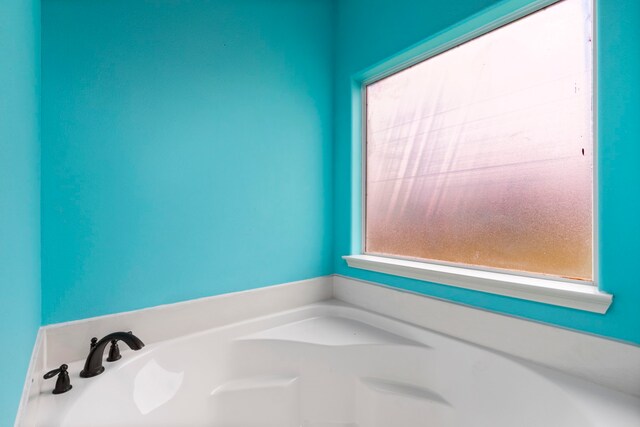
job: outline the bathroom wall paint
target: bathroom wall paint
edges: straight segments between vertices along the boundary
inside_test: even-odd
[[[0,425],[9,426],[13,424],[35,339],[40,323],[40,225],[39,134],[38,130],[40,42],[40,14],[39,0],[2,0],[0,4],[0,336],[2,340],[2,349],[0,353]]]
[[[632,243],[638,236],[638,194],[626,184],[639,181],[632,165],[639,151],[631,141],[638,136],[637,105],[625,100],[637,99],[638,87],[629,83],[638,69],[637,57],[624,57],[638,36],[630,17],[638,16],[638,5],[629,2],[599,1],[600,222],[600,287],[615,294],[615,302],[606,317],[592,314],[346,268],[340,256],[351,252],[353,237],[360,233],[350,225],[354,202],[351,99],[350,77],[486,7],[501,3],[494,0],[468,0],[447,4],[434,1],[347,0],[336,3],[335,124],[335,244],[331,255],[331,175],[327,140],[331,122],[327,69],[331,68],[329,2],[203,2],[111,2],[108,7],[96,1],[44,0],[44,86],[43,243],[47,250],[43,260],[44,324],[303,278],[331,271],[329,256],[335,272],[387,284],[467,304],[638,343],[637,316],[632,308],[640,302],[640,285],[626,273],[638,251]],[[269,130],[267,142],[277,141],[281,151],[268,150],[255,135]],[[297,146],[286,134],[312,135],[313,142]],[[229,174],[234,171],[241,192],[231,190]],[[280,170],[264,168],[263,157],[275,162]],[[510,0],[515,9],[527,0]],[[265,129],[269,117],[280,118]],[[298,121],[295,126],[286,120],[289,116]],[[286,79],[277,69],[289,70]],[[278,91],[289,95],[284,101]]]
[[[334,205],[334,271],[342,275],[371,281],[460,303],[634,343],[640,345],[640,281],[634,271],[635,262],[640,255],[640,188],[640,169],[636,166],[640,155],[640,134],[639,109],[640,89],[636,79],[640,72],[640,57],[631,53],[640,50],[640,27],[636,24],[640,13],[640,3],[633,0],[597,0],[598,151],[599,185],[598,191],[599,249],[599,284],[601,289],[614,294],[614,302],[606,315],[596,314],[371,272],[347,267],[341,257],[358,250],[360,236],[359,223],[360,184],[359,177],[359,120],[352,107],[357,78],[366,74],[368,70],[384,61],[399,62],[411,47],[452,26],[467,22],[472,15],[478,13],[488,22],[506,11],[512,11],[532,3],[527,0],[467,0],[447,3],[433,0],[346,0],[338,3],[336,12],[337,20],[335,80]]]
[[[115,1],[94,0],[42,0],[42,254],[43,324],[65,321],[331,274],[332,184],[332,2],[321,0],[183,0]]]

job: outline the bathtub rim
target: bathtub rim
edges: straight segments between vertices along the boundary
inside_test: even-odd
[[[94,334],[127,328],[137,331],[154,327],[159,319],[177,320],[177,327],[162,330],[162,334],[146,341],[152,343],[245,320],[295,309],[322,301],[338,302],[425,329],[496,352],[559,371],[629,395],[640,397],[640,346],[525,319],[514,317],[406,291],[380,284],[338,275],[330,275],[235,293],[220,295],[114,314],[43,326],[39,330],[15,423],[16,427],[23,424],[34,403],[29,397],[33,390],[40,390],[42,382],[39,372],[64,361],[76,360],[86,356],[86,340]],[[570,357],[572,348],[579,348],[595,356],[587,358]],[[198,314],[196,325],[189,316],[181,318],[186,310],[195,310]],[[481,325],[491,325],[492,334],[482,333]],[[513,340],[513,336],[526,337],[528,342]],[[453,322],[439,321],[443,316],[457,321]],[[232,306],[242,308],[238,310],[224,310]],[[544,342],[546,349],[540,350],[539,342]],[[186,334],[183,328],[192,328]]]

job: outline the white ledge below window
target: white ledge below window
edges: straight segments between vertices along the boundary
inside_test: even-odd
[[[612,301],[612,295],[599,291],[595,285],[531,277],[445,265],[368,255],[342,256],[350,267],[426,281],[495,294],[605,314]]]

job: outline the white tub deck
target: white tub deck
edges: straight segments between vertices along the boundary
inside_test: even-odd
[[[74,390],[63,395],[52,395],[53,381],[44,382],[38,393],[37,411],[33,416],[36,426],[196,426],[219,427],[529,427],[636,427],[640,425],[640,399],[569,375],[489,350],[457,339],[332,300],[243,321],[148,345],[139,352],[123,351],[123,358],[115,363],[105,362],[106,373],[91,379],[78,378],[84,360],[68,364]]]

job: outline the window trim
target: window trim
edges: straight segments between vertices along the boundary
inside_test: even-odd
[[[469,268],[378,256],[368,255],[357,255],[343,256],[349,267],[361,269],[467,289],[582,310],[605,314],[612,301],[613,295],[599,291],[594,285],[526,276]]]
[[[363,74],[362,78],[354,80],[355,88],[359,93],[360,151],[360,216],[359,220],[360,242],[359,255],[343,256],[349,267],[362,269],[447,285],[600,313],[605,314],[612,301],[612,295],[599,290],[597,285],[598,275],[598,207],[597,104],[597,51],[596,16],[597,0],[592,0],[592,100],[593,146],[592,229],[592,281],[573,280],[539,274],[472,266],[436,261],[428,261],[366,253],[366,159],[367,155],[366,134],[366,90],[367,86],[504,26],[563,0],[535,0],[525,6],[503,13],[502,9],[512,7],[513,1],[485,10],[465,21],[448,29],[400,54],[404,61],[384,61]],[[474,27],[473,23],[486,21],[488,15],[490,21]],[[464,32],[466,26],[473,27]],[[462,30],[461,35],[454,35]]]

